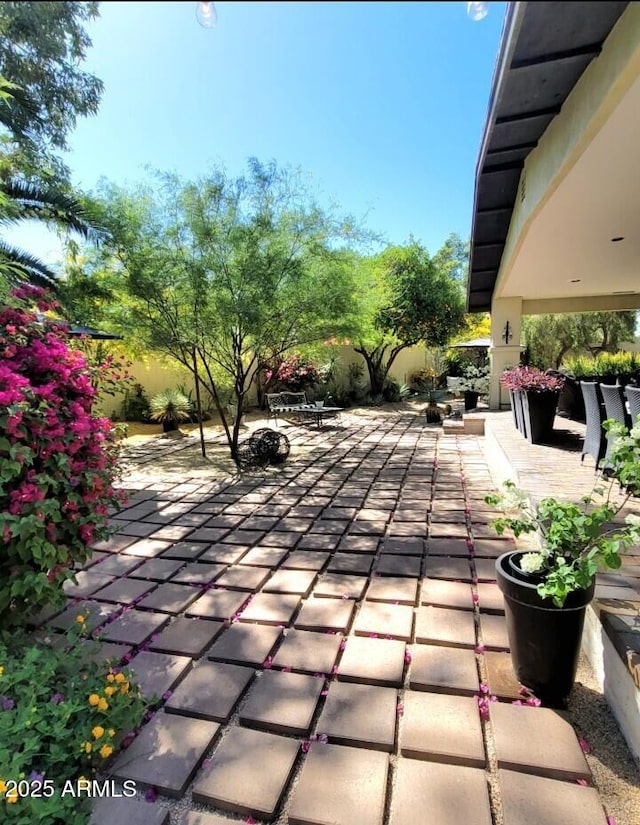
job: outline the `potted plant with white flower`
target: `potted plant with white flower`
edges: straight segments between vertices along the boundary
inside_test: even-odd
[[[476,408],[479,396],[488,393],[489,387],[489,368],[470,365],[464,369],[463,373],[458,382],[457,390],[464,394],[464,400],[465,412]]]
[[[548,497],[535,504],[512,482],[505,482],[503,493],[487,495],[484,501],[504,511],[493,523],[499,536],[509,529],[517,537],[527,533],[537,533],[539,547],[531,551],[515,550],[501,555],[496,562],[497,580],[505,600],[505,610],[513,667],[518,680],[544,702],[556,706],[564,705],[574,682],[586,609],[594,594],[596,572],[602,569],[618,569],[621,564],[620,553],[640,542],[640,515],[627,514],[623,523],[615,524],[615,520],[632,497],[640,496],[640,423],[636,423],[629,432],[620,422],[605,421],[605,428],[616,440],[604,474],[599,478],[594,491],[577,502],[563,501]]]

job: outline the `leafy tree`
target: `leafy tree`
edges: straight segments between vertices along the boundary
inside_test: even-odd
[[[359,327],[353,348],[364,357],[368,369],[372,396],[376,398],[382,396],[389,371],[395,359],[402,350],[420,343],[435,347],[444,346],[464,325],[463,293],[460,285],[452,275],[452,262],[447,252],[441,250],[432,259],[422,246],[415,242],[406,247],[391,246],[376,257],[362,260],[360,268],[360,310]]]
[[[18,170],[28,176],[59,183],[68,181],[68,171],[55,151],[67,149],[67,135],[74,127],[79,116],[93,115],[97,112],[103,88],[101,80],[79,67],[92,43],[84,28],[85,24],[98,16],[98,2],[1,2],[0,7],[0,74],[20,90],[9,105],[6,97],[0,107],[0,124],[9,132],[0,137],[0,145],[13,175]]]
[[[192,372],[198,388],[208,390],[219,412],[234,460],[238,459],[238,439],[244,401],[259,366],[294,348],[346,330],[353,301],[352,256],[341,245],[359,236],[352,221],[320,209],[298,174],[250,159],[246,176],[233,178],[220,168],[194,183],[185,183],[173,175],[160,175],[153,184],[130,191],[107,185],[102,190],[104,214],[109,217],[123,281],[131,298],[130,326],[136,328],[151,349],[168,354]],[[238,413],[231,430],[225,414],[225,402],[215,369],[230,381]]]
[[[600,352],[613,352],[619,349],[621,343],[635,339],[636,312],[632,311],[583,313],[528,316],[523,319],[523,335],[530,363],[543,369],[552,367],[558,370],[567,353],[589,352],[594,355]]]
[[[436,264],[441,270],[446,272],[461,284],[464,290],[466,290],[468,275],[469,251],[470,246],[469,241],[463,241],[457,233],[451,233],[446,239],[442,247],[435,253],[434,260]]]

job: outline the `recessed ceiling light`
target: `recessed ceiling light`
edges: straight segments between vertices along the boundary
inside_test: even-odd
[[[611,238],[611,242],[619,242],[624,240],[624,236],[619,236]]]
[[[577,278],[573,279],[571,279],[570,278],[569,283],[577,283],[581,282],[581,279]]]

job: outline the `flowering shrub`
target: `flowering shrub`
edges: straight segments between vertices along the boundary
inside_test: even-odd
[[[458,390],[462,392],[477,392],[485,395],[489,389],[489,378],[490,372],[489,367],[478,367],[471,365],[464,369],[463,374],[458,383]]]
[[[104,363],[90,366],[84,354],[70,346],[64,327],[43,315],[56,307],[43,290],[25,285],[13,291],[8,303],[0,311],[0,500],[2,547],[0,558],[0,631],[23,623],[25,618],[51,603],[62,603],[62,583],[73,576],[72,565],[87,560],[92,542],[108,536],[108,507],[117,504],[119,496],[112,486],[116,475],[116,438],[110,421],[91,413],[100,387],[109,393],[123,378],[123,366],[112,355]]]
[[[516,391],[534,392],[555,391],[561,390],[564,385],[564,378],[548,374],[538,368],[523,366],[518,366],[504,372],[501,377],[501,384],[511,390]]]
[[[10,648],[0,642],[0,821],[4,823],[52,825],[85,825],[89,818],[90,806],[88,795],[77,794],[78,781],[100,776],[129,733],[141,724],[146,706],[128,670],[89,660],[87,643],[79,644],[78,633],[74,628],[66,637],[56,637],[67,644],[55,647],[24,638],[19,645],[13,638]],[[70,792],[69,783],[76,792]]]
[[[264,374],[267,385],[277,382],[284,389],[294,391],[301,391],[320,382],[322,378],[318,368],[311,362],[298,355],[294,354],[281,361],[277,368],[267,367]]]

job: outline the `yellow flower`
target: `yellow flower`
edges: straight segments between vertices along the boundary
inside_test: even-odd
[[[4,666],[0,666],[0,676],[2,676],[4,672]]]
[[[0,779],[0,794],[4,794],[6,790],[6,784],[3,779]]]
[[[110,697],[116,692],[116,687],[109,686],[104,689],[105,696],[106,695]]]
[[[113,682],[115,678],[113,674],[111,673],[109,673],[106,678],[108,682]]]
[[[97,739],[101,738],[104,734],[104,728],[100,726],[95,726],[92,730],[92,734],[95,739]]]
[[[116,736],[115,735],[116,731],[112,728],[109,728],[107,732],[109,736],[110,737]]]
[[[99,752],[102,757],[106,759],[110,756],[113,751],[113,747],[105,744],[101,747]]]
[[[99,705],[100,699],[100,697],[95,693],[90,695],[88,701],[91,706],[95,706]]]
[[[104,711],[108,709],[109,705],[107,701],[103,698],[99,698],[98,707],[99,710]]]
[[[8,804],[13,804],[17,802],[19,797],[17,791],[13,790],[15,791],[13,791],[6,795],[6,800]]]
[[[125,694],[126,693],[129,691],[129,684],[128,682],[124,682],[121,686],[121,693]]]
[[[126,678],[123,673],[117,673],[115,677],[115,681],[119,683],[123,682]]]
[[[85,742],[83,746],[84,751],[88,754],[92,752],[93,746],[91,742]]]
[[[78,782],[86,782],[88,781],[86,777],[82,776],[81,775],[78,779]]]
[[[84,616],[80,614],[76,616],[76,622],[80,624],[84,624],[85,622],[86,621]]]

